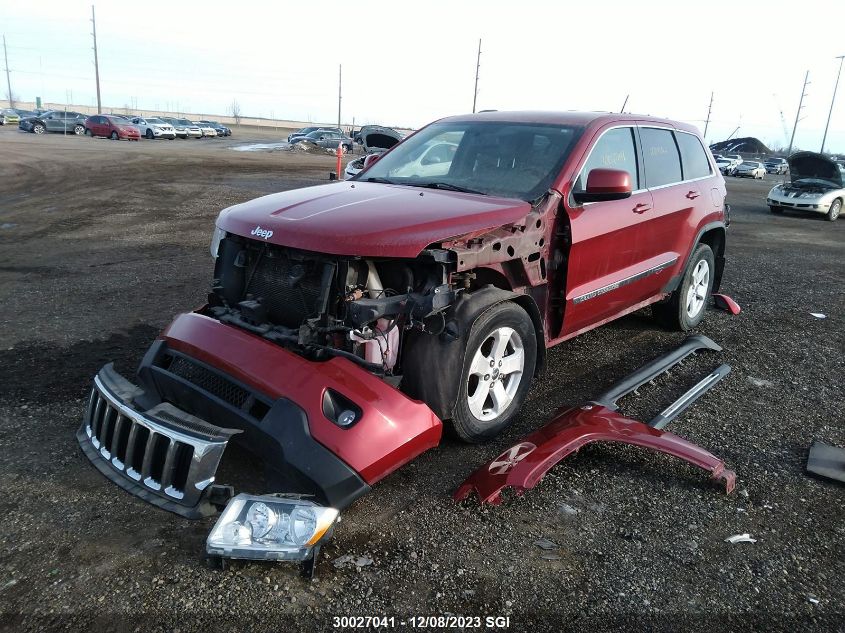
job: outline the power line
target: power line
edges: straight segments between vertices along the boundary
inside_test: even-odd
[[[708,108],[707,118],[705,123],[705,127],[703,136],[706,142],[707,135],[711,114],[714,96],[714,92],[711,90],[711,97],[710,102]]]

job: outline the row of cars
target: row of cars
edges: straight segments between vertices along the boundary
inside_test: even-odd
[[[3,124],[17,124],[21,130],[37,134],[52,133],[70,133],[78,135],[99,136],[115,139],[137,140],[142,136],[148,139],[164,138],[172,140],[178,138],[201,138],[231,135],[231,129],[215,121],[204,120],[194,121],[182,118],[166,117],[152,117],[115,114],[101,114],[88,116],[77,112],[57,110],[28,111],[15,109],[4,109],[0,115]]]
[[[342,144],[345,151],[353,151],[353,143],[360,145],[365,154],[380,153],[390,149],[404,137],[401,133],[391,128],[377,125],[366,125],[356,131],[352,131],[348,134],[338,127],[327,127],[311,126],[300,129],[288,135],[287,140],[289,144],[311,143],[329,149],[335,149]]]
[[[776,174],[778,175],[787,173],[789,168],[787,160],[783,158],[771,157],[762,162],[758,161],[746,160],[739,154],[728,154],[726,155],[714,154],[717,167],[724,176],[751,177],[757,179],[763,179],[767,173]]]

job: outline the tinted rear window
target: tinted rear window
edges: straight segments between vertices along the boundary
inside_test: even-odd
[[[682,175],[680,158],[672,131],[665,129],[650,128],[642,127],[640,131],[646,177],[646,183],[649,188],[675,183],[683,180]]]
[[[686,133],[678,132],[676,135],[681,154],[684,179],[692,179],[705,177],[711,174],[711,168],[704,149],[699,139],[695,135]]]

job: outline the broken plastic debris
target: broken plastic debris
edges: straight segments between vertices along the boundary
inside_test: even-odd
[[[810,313],[811,315],[812,316],[818,319],[825,319],[826,317],[826,315],[822,313]]]
[[[544,550],[550,550],[555,549],[559,547],[559,545],[545,538],[542,538],[534,542],[534,545]]]
[[[756,543],[756,539],[752,538],[748,532],[743,534],[737,534],[729,537],[725,539],[725,542],[730,542],[728,543],[734,544],[743,542]]]
[[[774,383],[768,380],[763,379],[754,377],[749,375],[747,379],[751,384],[757,387],[774,387]]]
[[[814,605],[815,605],[819,604],[820,600],[816,597],[812,595],[808,595],[807,597],[808,601],[809,602]]]

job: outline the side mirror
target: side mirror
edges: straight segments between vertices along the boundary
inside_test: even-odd
[[[580,203],[618,200],[627,198],[631,196],[632,190],[630,174],[625,170],[597,168],[591,170],[588,175],[585,191],[574,193],[573,196],[576,202]]]
[[[381,156],[380,154],[371,154],[366,157],[364,161],[363,170],[365,170],[370,166],[379,160]]]

